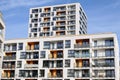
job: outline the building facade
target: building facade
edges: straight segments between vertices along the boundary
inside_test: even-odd
[[[2,13],[0,11],[0,72],[1,70],[2,64],[2,60],[3,48],[4,36],[5,25],[2,17]],[[1,72],[0,74],[1,75]],[[1,79],[1,76],[0,77]]]
[[[103,34],[99,34],[75,35],[67,36],[69,35],[63,36],[44,37],[36,38],[20,39],[6,40],[4,43],[4,52],[2,64],[2,71],[1,80],[119,80],[119,53],[119,49],[116,34],[112,33],[107,33]]]
[[[29,27],[28,34],[30,38],[36,37],[47,36],[52,36],[69,35],[73,35],[86,34],[87,32],[87,19],[86,15],[84,11],[79,3],[72,3],[70,4],[66,4],[50,6],[41,7],[31,8],[30,10],[29,23]]]

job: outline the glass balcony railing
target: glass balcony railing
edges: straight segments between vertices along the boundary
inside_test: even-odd
[[[16,56],[3,56],[3,60],[15,60],[16,58]]]
[[[114,63],[98,63],[94,65],[92,66],[94,67],[114,67],[115,66]]]
[[[84,45],[76,44],[75,43],[74,48],[89,48],[91,46],[88,44]]]

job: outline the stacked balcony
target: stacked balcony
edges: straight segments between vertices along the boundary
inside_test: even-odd
[[[6,61],[10,60],[12,61],[16,60],[16,52],[7,52],[6,52],[4,57],[3,55],[3,60],[5,61],[8,60]]]
[[[27,79],[37,79],[38,77],[38,70],[19,70],[19,77]]]
[[[50,71],[49,69],[48,78],[62,78],[63,76],[63,70],[61,69],[51,69]]]
[[[51,51],[50,52],[49,57],[50,59],[63,58],[63,51],[61,50],[53,50]]]
[[[101,39],[93,40],[94,44],[94,49],[107,48],[114,48],[114,39],[112,38],[103,39],[105,38]]]
[[[3,70],[2,75],[2,79],[14,79],[15,75],[15,71],[13,70]]]
[[[90,66],[90,60],[88,59],[76,59],[74,65],[75,68],[89,68]]]
[[[93,70],[92,77],[95,79],[109,79],[110,80],[115,78],[115,71],[111,69],[112,70],[107,69],[109,70]]]
[[[15,52],[17,49],[17,44],[15,43],[9,43],[11,44],[7,43],[9,44],[4,44],[4,51],[7,52]]]
[[[4,65],[2,65],[2,69],[9,70],[15,69],[15,61],[11,61],[9,62],[5,62],[1,63]]]
[[[37,69],[38,67],[38,61],[37,60],[33,60],[31,61],[27,60],[25,66],[24,64],[24,68],[33,69]]]
[[[72,77],[76,79],[84,79],[82,80],[86,79],[85,80],[90,78],[90,70],[88,69],[82,69],[84,70],[76,69],[68,69],[67,73],[67,77]]]
[[[88,59],[90,58],[90,54],[89,49],[84,49],[86,50],[68,50],[68,57],[71,58],[75,58]]]
[[[77,39],[76,41],[76,45],[75,43],[74,48],[89,48],[90,47],[89,40],[90,39]]]
[[[44,60],[43,63],[43,68],[53,68],[58,69],[56,68],[60,69],[58,68],[63,68],[63,60]]]
[[[64,48],[63,41],[44,41],[44,45],[43,49],[58,50],[59,50]]]
[[[26,50],[29,50],[27,51],[32,50],[39,50],[39,42],[28,42],[26,48]]]

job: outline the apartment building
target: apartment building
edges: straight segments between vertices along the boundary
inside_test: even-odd
[[[112,33],[103,33],[99,34],[95,34],[77,35],[68,35],[62,36],[44,37],[36,38],[18,39],[6,40],[4,43],[4,52],[2,64],[2,71],[1,80],[119,80],[119,49],[116,34]]]
[[[28,34],[30,38],[36,37],[47,36],[52,36],[69,35],[73,35],[86,34],[87,32],[87,18],[85,13],[80,4],[81,3],[72,3],[70,4],[66,4],[50,6],[41,7],[31,8],[30,10],[29,23],[29,27]]]
[[[1,70],[2,64],[2,60],[3,48],[4,35],[5,25],[2,17],[2,13],[0,11],[0,72]],[[1,72],[0,74],[1,76]],[[1,78],[1,77],[0,76],[0,78]]]

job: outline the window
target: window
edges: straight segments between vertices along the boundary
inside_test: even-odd
[[[18,46],[18,50],[23,50],[23,43],[19,43]]]
[[[34,47],[35,50],[39,50],[39,44],[35,44]]]
[[[22,61],[17,61],[17,68],[21,68],[22,66]]]
[[[44,77],[45,71],[46,70],[40,70],[40,76],[38,77]]]
[[[94,50],[94,57],[97,57],[97,50]]]
[[[70,60],[68,59],[69,60],[65,60],[65,67],[70,67]]]
[[[83,63],[83,67],[89,67],[89,62],[90,61],[86,60],[81,61],[83,62],[82,65]]]
[[[105,56],[108,57],[114,56],[114,50],[112,49],[106,49],[105,52]]]
[[[82,53],[82,57],[90,57],[89,50],[83,50]]]
[[[114,44],[113,40],[105,40],[105,46],[114,46]]]
[[[75,51],[73,50],[68,50],[68,57],[75,57]]]
[[[44,49],[50,49],[50,42],[46,41],[44,43]]]
[[[106,77],[115,77],[115,71],[113,70],[106,70]]]
[[[38,59],[39,57],[39,53],[38,52],[34,52],[33,57],[34,59]]]
[[[106,59],[105,61],[106,67],[113,66],[114,66],[114,59]]]
[[[94,41],[94,46],[97,46],[97,41]]]
[[[67,73],[67,77],[74,77],[74,70],[72,69],[68,69]]]
[[[63,48],[63,42],[57,42],[57,49],[59,49]]]
[[[63,58],[63,52],[61,51],[60,50],[57,54],[57,58]]]
[[[53,21],[57,20],[56,19],[56,17],[53,17]]]
[[[26,53],[25,52],[21,52],[20,55],[20,59],[25,59],[26,57]]]
[[[54,22],[51,22],[51,26],[55,25],[54,24]]]
[[[43,67],[47,67],[48,69],[49,65],[49,61],[43,61]]]
[[[71,40],[65,40],[65,48],[70,48],[71,46]]]
[[[45,58],[45,54],[46,52],[45,51],[41,51],[40,56],[40,58]]]

